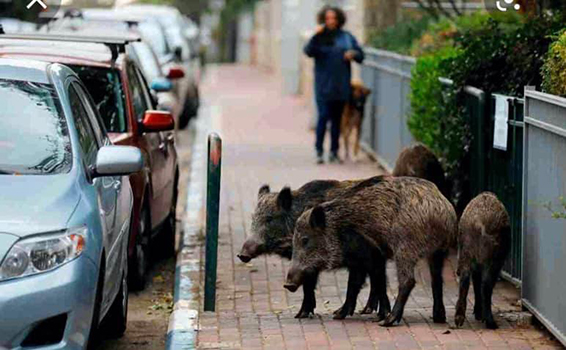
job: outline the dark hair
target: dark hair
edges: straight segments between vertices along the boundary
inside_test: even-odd
[[[345,24],[347,20],[347,18],[345,12],[341,9],[337,7],[327,6],[325,6],[318,12],[317,17],[318,24],[324,25],[325,24],[325,20],[326,14],[328,11],[332,11],[336,13],[338,24],[338,28],[342,28]]]

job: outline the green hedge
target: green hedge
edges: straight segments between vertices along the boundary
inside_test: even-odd
[[[551,46],[546,57],[546,61],[542,69],[543,83],[543,91],[552,94],[564,97],[566,97],[566,31],[564,31],[556,37],[556,41]]]

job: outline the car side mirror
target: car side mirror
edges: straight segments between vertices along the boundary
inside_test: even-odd
[[[170,68],[168,73],[167,76],[168,79],[173,80],[181,79],[185,77],[185,70],[179,67],[173,67],[171,68]]]
[[[141,124],[142,130],[144,132],[158,132],[174,130],[175,126],[174,118],[170,112],[162,111],[147,111]]]
[[[124,176],[139,172],[143,169],[144,163],[142,153],[138,148],[129,146],[103,146],[98,152],[93,177],[116,176]]]
[[[164,78],[156,78],[151,82],[150,87],[150,88],[156,92],[169,92],[173,90],[173,86],[172,82],[168,79]]]

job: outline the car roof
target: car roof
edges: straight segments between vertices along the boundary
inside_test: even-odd
[[[107,42],[134,41],[139,40],[139,36],[128,35],[116,36],[110,36],[101,29],[95,33],[98,34],[83,32],[49,32],[47,36],[35,35],[7,38],[7,36],[0,36],[0,57],[23,58],[74,65],[106,67],[110,68],[114,64],[120,67],[125,58],[125,54],[121,52],[112,52],[112,48],[101,42]],[[50,36],[57,37],[59,34],[62,38],[66,36],[65,41],[49,40]],[[81,37],[92,42],[82,42]]]
[[[110,67],[112,63],[112,54],[109,48],[102,44],[67,42],[51,42],[27,40],[8,40],[0,38],[0,57],[25,58],[51,62],[56,62],[68,64],[74,64]]]
[[[48,68],[51,63],[32,60],[10,59],[0,58],[0,79],[27,81],[36,83],[49,84]]]

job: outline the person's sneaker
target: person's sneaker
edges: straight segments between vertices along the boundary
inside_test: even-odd
[[[329,163],[333,163],[342,164],[343,162],[339,157],[337,154],[331,154],[329,158]]]
[[[317,155],[316,159],[316,163],[320,165],[320,164],[324,164],[324,160],[323,155]]]

